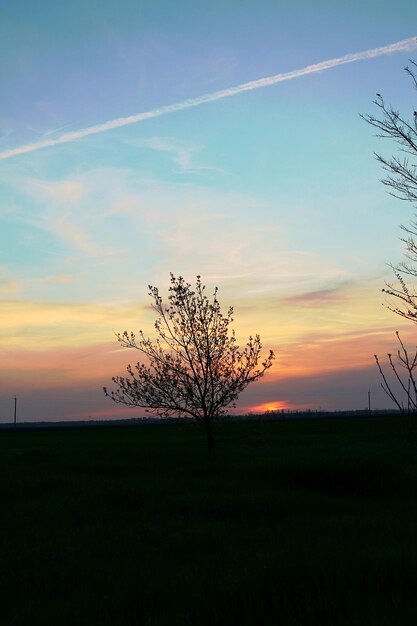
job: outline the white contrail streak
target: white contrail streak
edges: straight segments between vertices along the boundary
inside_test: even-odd
[[[200,96],[177,103],[160,107],[149,111],[125,117],[118,118],[87,128],[62,134],[55,138],[44,139],[16,148],[0,152],[0,159],[5,159],[22,154],[36,151],[40,149],[70,142],[109,130],[122,127],[142,121],[204,104],[232,96],[247,91],[258,89],[332,68],[340,65],[400,52],[409,51],[417,48],[417,42],[416,37],[411,37],[389,45],[351,54],[321,62],[304,68],[267,77],[222,90]]]

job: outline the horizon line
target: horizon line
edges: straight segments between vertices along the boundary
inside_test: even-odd
[[[91,135],[97,134],[143,121],[233,96],[246,91],[250,91],[273,85],[278,83],[327,70],[341,65],[405,51],[417,48],[417,38],[413,36],[388,45],[345,55],[310,65],[300,69],[273,75],[247,82],[242,84],[192,98],[187,99],[180,102],[155,108],[145,112],[117,118],[82,129],[63,134],[53,139],[42,139],[25,145],[0,152],[0,159],[6,159],[19,155],[37,151],[41,149],[75,141]]]

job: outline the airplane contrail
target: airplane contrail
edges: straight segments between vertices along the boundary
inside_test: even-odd
[[[417,40],[415,36],[384,46],[346,55],[328,60],[299,69],[262,78],[236,86],[210,93],[169,105],[159,107],[149,111],[115,119],[86,128],[62,134],[55,138],[50,138],[41,140],[15,148],[0,152],[0,159],[5,159],[22,154],[36,151],[41,149],[75,141],[81,138],[168,114],[236,95],[243,92],[258,89],[286,81],[333,68],[340,65],[400,52],[409,51],[417,48]]]

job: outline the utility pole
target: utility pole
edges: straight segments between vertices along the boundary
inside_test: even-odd
[[[17,425],[17,398],[15,395],[14,400],[14,426],[16,429]]]
[[[369,389],[368,394],[368,410],[370,414],[371,412],[371,392]]]

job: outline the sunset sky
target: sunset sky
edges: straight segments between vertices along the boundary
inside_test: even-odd
[[[391,407],[381,388],[373,356],[395,350],[395,329],[413,346],[415,329],[382,306],[384,281],[392,275],[387,263],[402,261],[399,225],[413,219],[413,207],[387,195],[373,151],[389,156],[396,149],[392,143],[377,138],[358,113],[377,113],[372,102],[378,92],[410,118],[416,106],[416,93],[403,70],[409,58],[417,58],[415,39],[384,52],[367,54],[417,35],[417,4],[410,0],[395,3],[368,2],[233,0],[188,1],[96,0],[64,2],[25,0],[0,4],[0,200],[0,421],[11,421],[13,396],[17,395],[21,421],[125,417],[142,415],[144,411],[120,408],[105,398],[101,389],[140,355],[118,347],[113,331],[145,329],[152,335],[154,316],[149,308],[148,284],[158,285],[165,294],[171,271],[192,281],[199,273],[210,291],[217,285],[221,304],[234,306],[236,332],[243,342],[249,334],[260,333],[265,348],[274,348],[278,359],[263,380],[248,388],[238,403],[239,412],[269,408],[364,409],[371,389],[373,407]],[[358,58],[315,68],[310,66],[358,53]]]

